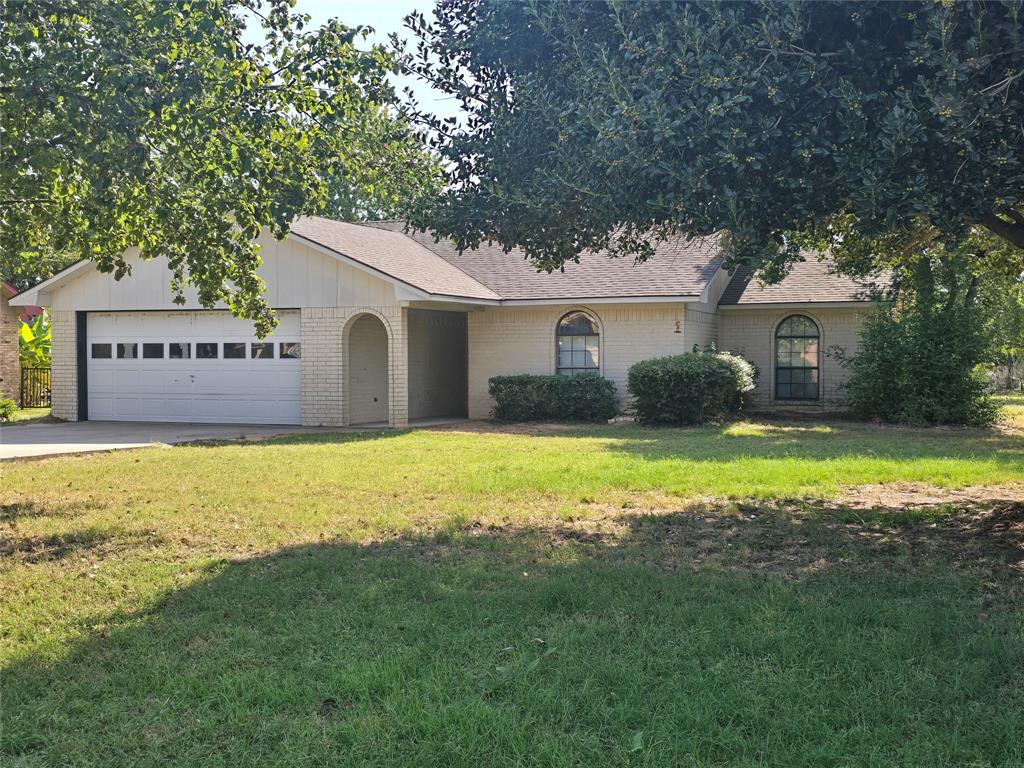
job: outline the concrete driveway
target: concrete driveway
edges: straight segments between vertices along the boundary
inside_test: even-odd
[[[334,430],[282,425],[226,425],[88,421],[73,423],[52,423],[0,426],[0,460],[8,459],[142,447],[156,443],[172,444],[206,440],[227,440],[290,434],[338,431]]]

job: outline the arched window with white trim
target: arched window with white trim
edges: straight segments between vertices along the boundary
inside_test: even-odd
[[[556,327],[556,372],[560,375],[574,375],[587,372],[599,372],[600,356],[599,345],[600,337],[596,321],[586,313],[581,311],[573,311],[563,316]]]
[[[819,400],[819,344],[820,336],[817,324],[809,317],[802,315],[791,315],[783,320],[777,327],[775,337],[776,348],[775,367],[775,398],[781,400]]]

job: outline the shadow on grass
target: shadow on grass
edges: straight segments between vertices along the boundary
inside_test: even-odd
[[[860,525],[833,514],[797,514],[783,507],[744,509],[734,505],[702,514],[618,516],[602,530],[570,525],[525,529],[470,526],[437,538],[406,536],[367,545],[328,543],[294,547],[257,559],[210,563],[205,578],[135,615],[112,614],[102,635],[91,636],[58,661],[22,657],[4,674],[3,753],[14,764],[242,766],[252,765],[441,766],[522,765],[1018,765],[1022,759],[1024,634],[1019,570],[1021,509],[1010,505],[990,515],[1006,524],[980,525],[980,518],[935,512],[932,522],[895,521],[884,515]]]
[[[162,543],[162,538],[154,534],[113,528],[90,527],[79,531],[45,536],[16,536],[6,535],[0,539],[0,564],[10,565],[16,562],[25,563],[38,563],[46,561],[59,561],[67,558],[88,556],[92,558],[108,557],[134,549],[141,545],[156,546]]]

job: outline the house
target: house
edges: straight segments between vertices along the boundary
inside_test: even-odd
[[[797,265],[783,283],[765,288],[746,270],[726,271],[718,237],[661,242],[653,258],[643,263],[586,253],[560,273],[540,273],[517,253],[490,246],[460,253],[448,242],[423,234],[406,234],[401,223],[354,224],[307,216],[297,220],[285,241],[263,236],[261,275],[281,324],[269,339],[256,339],[251,323],[222,310],[203,310],[192,293],[184,306],[173,304],[167,265],[126,254],[133,273],[120,281],[82,261],[14,299],[16,305],[38,304],[51,307],[53,334],[53,414],[64,419],[129,420],[346,425],[386,423],[397,428],[422,418],[486,417],[491,409],[487,380],[498,374],[597,371],[614,382],[625,398],[627,369],[638,360],[679,353],[710,344],[743,354],[761,369],[756,399],[761,404],[833,409],[841,404],[845,373],[829,348],[854,349],[859,325],[871,302],[871,287],[832,273],[828,263],[810,259]]]
[[[20,372],[18,336],[20,327],[19,307],[11,306],[10,301],[17,293],[13,286],[3,280],[0,284],[0,396],[18,400],[20,393]]]

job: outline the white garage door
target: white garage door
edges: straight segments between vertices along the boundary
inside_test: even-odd
[[[255,337],[252,322],[232,317],[228,312],[198,312],[90,313],[87,319],[87,360],[88,419],[93,420],[117,420],[179,422],[300,424],[301,348],[299,312],[278,312],[280,324],[271,337],[261,342]]]

